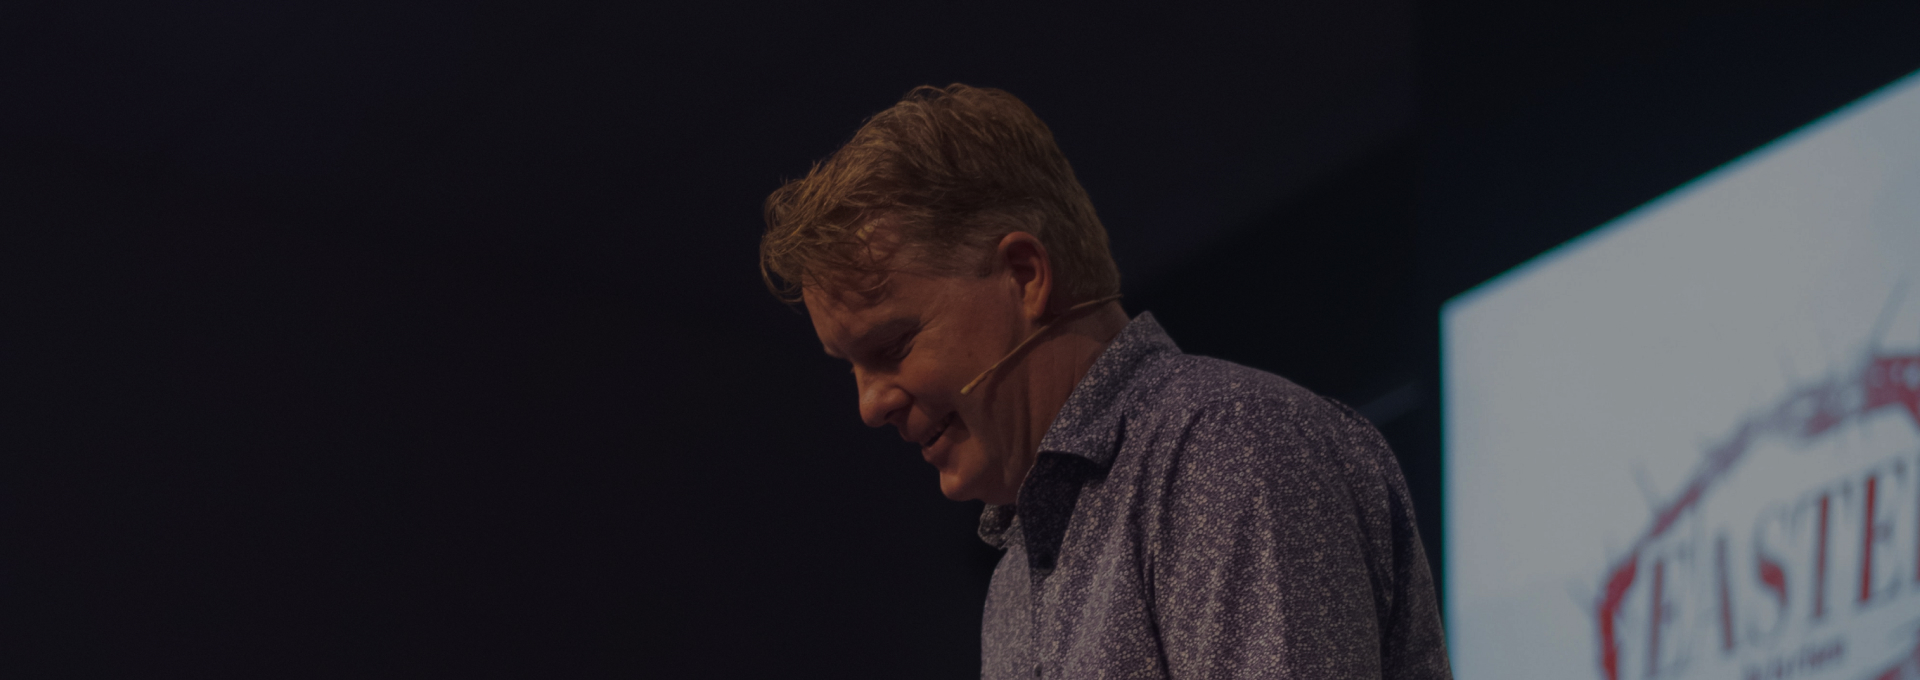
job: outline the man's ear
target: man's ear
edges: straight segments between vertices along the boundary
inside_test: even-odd
[[[1036,237],[1029,233],[1017,231],[1008,234],[1001,239],[996,248],[995,256],[1006,268],[1017,288],[1023,312],[1030,321],[1037,321],[1051,314],[1052,271],[1050,259],[1045,247]]]

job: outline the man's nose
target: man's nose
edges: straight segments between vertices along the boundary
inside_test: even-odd
[[[910,399],[906,392],[890,381],[858,371],[856,376],[859,392],[859,409],[863,421],[867,426],[877,428],[895,422],[910,404]]]

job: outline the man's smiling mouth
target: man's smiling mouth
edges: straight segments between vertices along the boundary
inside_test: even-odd
[[[922,448],[932,448],[941,438],[950,426],[954,418],[954,414],[949,414],[945,420],[939,425],[935,432],[922,443]]]

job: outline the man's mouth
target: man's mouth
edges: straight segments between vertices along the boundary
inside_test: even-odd
[[[954,414],[950,414],[947,418],[943,420],[934,433],[925,440],[922,444],[923,448],[931,448],[937,444],[951,424],[954,418]]]

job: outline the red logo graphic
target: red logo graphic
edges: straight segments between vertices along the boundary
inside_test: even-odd
[[[1728,476],[1756,444],[1770,439],[1801,445],[1831,434],[1840,426],[1886,409],[1902,408],[1920,428],[1920,354],[1886,354],[1875,349],[1857,370],[1796,389],[1775,406],[1753,412],[1708,451],[1691,479],[1668,501],[1655,507],[1651,524],[1607,570],[1597,601],[1599,664],[1606,680],[1621,680],[1622,611],[1638,583],[1643,597],[1651,597],[1644,631],[1634,631],[1633,644],[1646,643],[1641,652],[1648,661],[1644,677],[1661,675],[1663,624],[1673,618],[1662,587],[1671,588],[1676,578],[1662,558],[1647,559],[1651,566],[1643,569],[1643,557]],[[1860,498],[1865,524],[1858,545],[1830,547],[1860,552],[1859,573],[1834,576],[1860,577],[1859,589],[1844,592],[1864,604],[1876,598],[1875,580],[1886,581],[1887,573],[1876,576],[1874,550],[1889,541],[1894,528],[1878,518],[1887,513],[1892,486],[1880,486],[1885,473],[1904,474],[1904,467],[1881,469],[1863,475]],[[1742,675],[1750,680],[1801,676],[1838,660],[1847,651],[1842,639],[1815,642],[1769,664],[1748,667]],[[1714,547],[1712,572],[1719,576],[1701,600],[1718,604],[1704,610],[1707,623],[1718,630],[1712,642],[1730,653],[1735,647],[1735,624],[1727,582],[1728,542],[1723,536]],[[1814,581],[1822,585],[1811,594],[1811,616],[1818,620],[1839,603],[1827,601],[1829,498],[1824,493],[1807,502],[1808,521],[1816,521],[1814,557],[1810,558]],[[1757,558],[1752,578],[1764,599],[1785,617],[1788,587],[1786,573],[1778,562]],[[1884,680],[1903,677],[1920,678],[1920,640],[1911,655],[1867,677]],[[1913,577],[1920,581],[1920,556],[1916,556]],[[1875,509],[1876,495],[1882,497],[1883,507]]]

